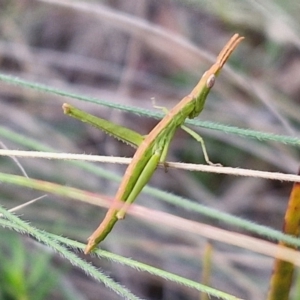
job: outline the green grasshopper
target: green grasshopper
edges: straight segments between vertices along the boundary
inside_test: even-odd
[[[206,99],[215,82],[216,77],[232,53],[243,38],[235,34],[220,52],[215,63],[205,72],[196,86],[189,95],[185,97],[172,109],[168,112],[165,116],[152,130],[146,137],[144,137],[131,130],[85,113],[67,104],[63,104],[64,113],[88,123],[127,143],[138,147],[126,171],[113,202],[104,219],[99,226],[88,239],[88,243],[84,251],[85,254],[90,253],[110,232],[117,221],[124,218],[128,208],[135,200],[144,187],[151,178],[159,163],[164,163],[172,139],[178,127],[188,132],[200,142],[202,146],[206,162],[212,164],[209,160],[207,154],[202,138],[190,129],[183,125],[187,117],[193,119],[203,110]]]

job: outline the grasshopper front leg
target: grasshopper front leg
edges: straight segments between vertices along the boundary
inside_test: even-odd
[[[223,166],[219,163],[214,163],[210,161],[206,148],[203,138],[198,134],[196,132],[189,128],[184,125],[182,125],[181,128],[190,135],[198,142],[201,144],[202,149],[204,157],[205,160],[207,164],[214,166]]]

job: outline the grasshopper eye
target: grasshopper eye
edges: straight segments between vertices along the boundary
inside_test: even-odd
[[[215,78],[216,78],[214,74],[212,74],[207,80],[206,84],[207,88],[212,88],[215,82]]]

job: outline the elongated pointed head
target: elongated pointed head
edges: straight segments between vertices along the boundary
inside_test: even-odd
[[[232,53],[238,45],[244,38],[239,36],[238,34],[234,34],[228,42],[221,51],[218,56],[215,63],[205,72],[197,85],[193,90],[189,96],[195,100],[195,108],[193,112],[189,116],[189,118],[195,118],[202,110],[204,106],[205,102],[207,96],[214,84],[216,78],[224,65],[229,58]]]

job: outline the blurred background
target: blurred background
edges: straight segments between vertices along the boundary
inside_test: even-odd
[[[33,82],[115,103],[153,110],[153,97],[157,105],[171,108],[194,87],[205,70],[210,66],[221,49],[235,32],[246,37],[233,54],[209,96],[204,110],[197,119],[266,132],[294,136],[299,136],[300,46],[299,22],[300,4],[296,1],[233,1],[117,0],[97,1],[11,0],[0,2],[0,72]],[[64,115],[61,106],[65,101],[93,114],[145,134],[155,126],[157,120],[32,90],[0,82],[0,128],[19,134],[25,139],[32,139],[59,152],[131,157],[135,150],[117,141],[94,128]],[[256,179],[170,169],[167,173],[158,169],[150,181],[150,185],[208,206],[280,230],[292,184]],[[25,278],[27,273],[36,269],[38,275],[34,285],[27,287],[32,299],[120,299],[117,295],[49,251],[39,249],[29,238],[1,229],[0,249],[2,274],[9,268]],[[163,269],[196,281],[200,281],[204,249],[207,241],[171,228],[162,228],[128,216],[100,246],[105,249]],[[219,131],[196,128],[204,138],[211,161],[228,166],[296,174],[298,169],[298,155],[295,147],[272,142],[264,142],[223,133]],[[211,286],[245,299],[264,299],[272,269],[272,259],[213,241],[213,249]],[[98,225],[107,210],[50,195],[17,213],[36,227],[83,242]],[[28,176],[111,196],[115,194],[118,184],[61,161],[34,159],[18,159]],[[114,279],[144,299],[200,299],[197,291],[103,260],[92,261]],[[196,163],[205,163],[200,145],[180,129],[171,144],[168,160]],[[9,209],[41,195],[41,192],[1,183],[0,203]],[[138,204],[164,211],[189,219],[198,220],[199,216],[142,193],[138,198]],[[0,138],[2,148],[31,150],[1,131]],[[1,172],[21,174],[20,169],[10,157],[1,157]],[[126,167],[107,164],[97,164],[106,170],[122,176]],[[3,288],[1,299],[21,299],[19,294],[9,293]],[[237,230],[204,217],[199,221],[229,229]],[[9,286],[8,277],[0,277],[2,287]],[[42,297],[37,295],[39,289],[43,291]]]

